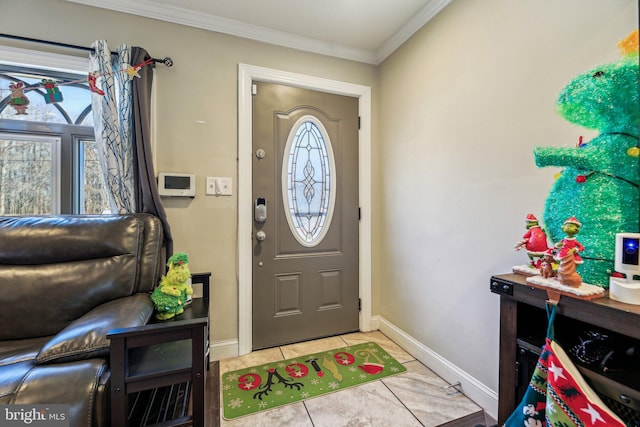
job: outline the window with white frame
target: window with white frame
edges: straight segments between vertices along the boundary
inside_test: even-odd
[[[96,154],[91,105],[91,92],[86,81],[87,71],[78,70],[78,57],[69,61],[77,70],[45,68],[36,64],[39,58],[43,64],[60,61],[60,55],[41,54],[29,56],[28,64],[16,62],[24,57],[12,62],[0,62],[0,215],[43,214],[71,213],[82,214],[105,213],[108,209],[108,201]],[[41,83],[44,79],[56,82],[58,90],[57,101],[52,103],[51,95]],[[11,100],[17,96],[10,89],[20,87],[27,101]]]

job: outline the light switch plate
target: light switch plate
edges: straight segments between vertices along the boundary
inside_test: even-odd
[[[227,196],[232,196],[232,177],[206,177],[206,195]]]
[[[214,195],[216,194],[215,189],[215,177],[206,177],[206,195]]]

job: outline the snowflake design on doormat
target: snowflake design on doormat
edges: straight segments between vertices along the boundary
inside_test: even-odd
[[[226,380],[229,382],[234,382],[238,380],[239,376],[239,375],[235,373],[231,373],[226,376]]]
[[[243,400],[239,398],[237,398],[230,401],[228,406],[231,408],[236,409],[242,406],[243,402]]]

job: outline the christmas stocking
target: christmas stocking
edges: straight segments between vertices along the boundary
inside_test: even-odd
[[[556,305],[547,304],[547,314],[549,319],[546,342],[522,401],[505,423],[505,427],[596,427],[625,427],[625,423],[609,409],[583,379],[578,370],[561,347],[553,339],[553,322],[555,315]]]

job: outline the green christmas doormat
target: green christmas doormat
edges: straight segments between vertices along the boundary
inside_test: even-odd
[[[227,420],[296,402],[333,392],[406,371],[405,367],[375,343],[369,342],[266,364],[229,372],[222,376],[222,396],[223,416]]]

